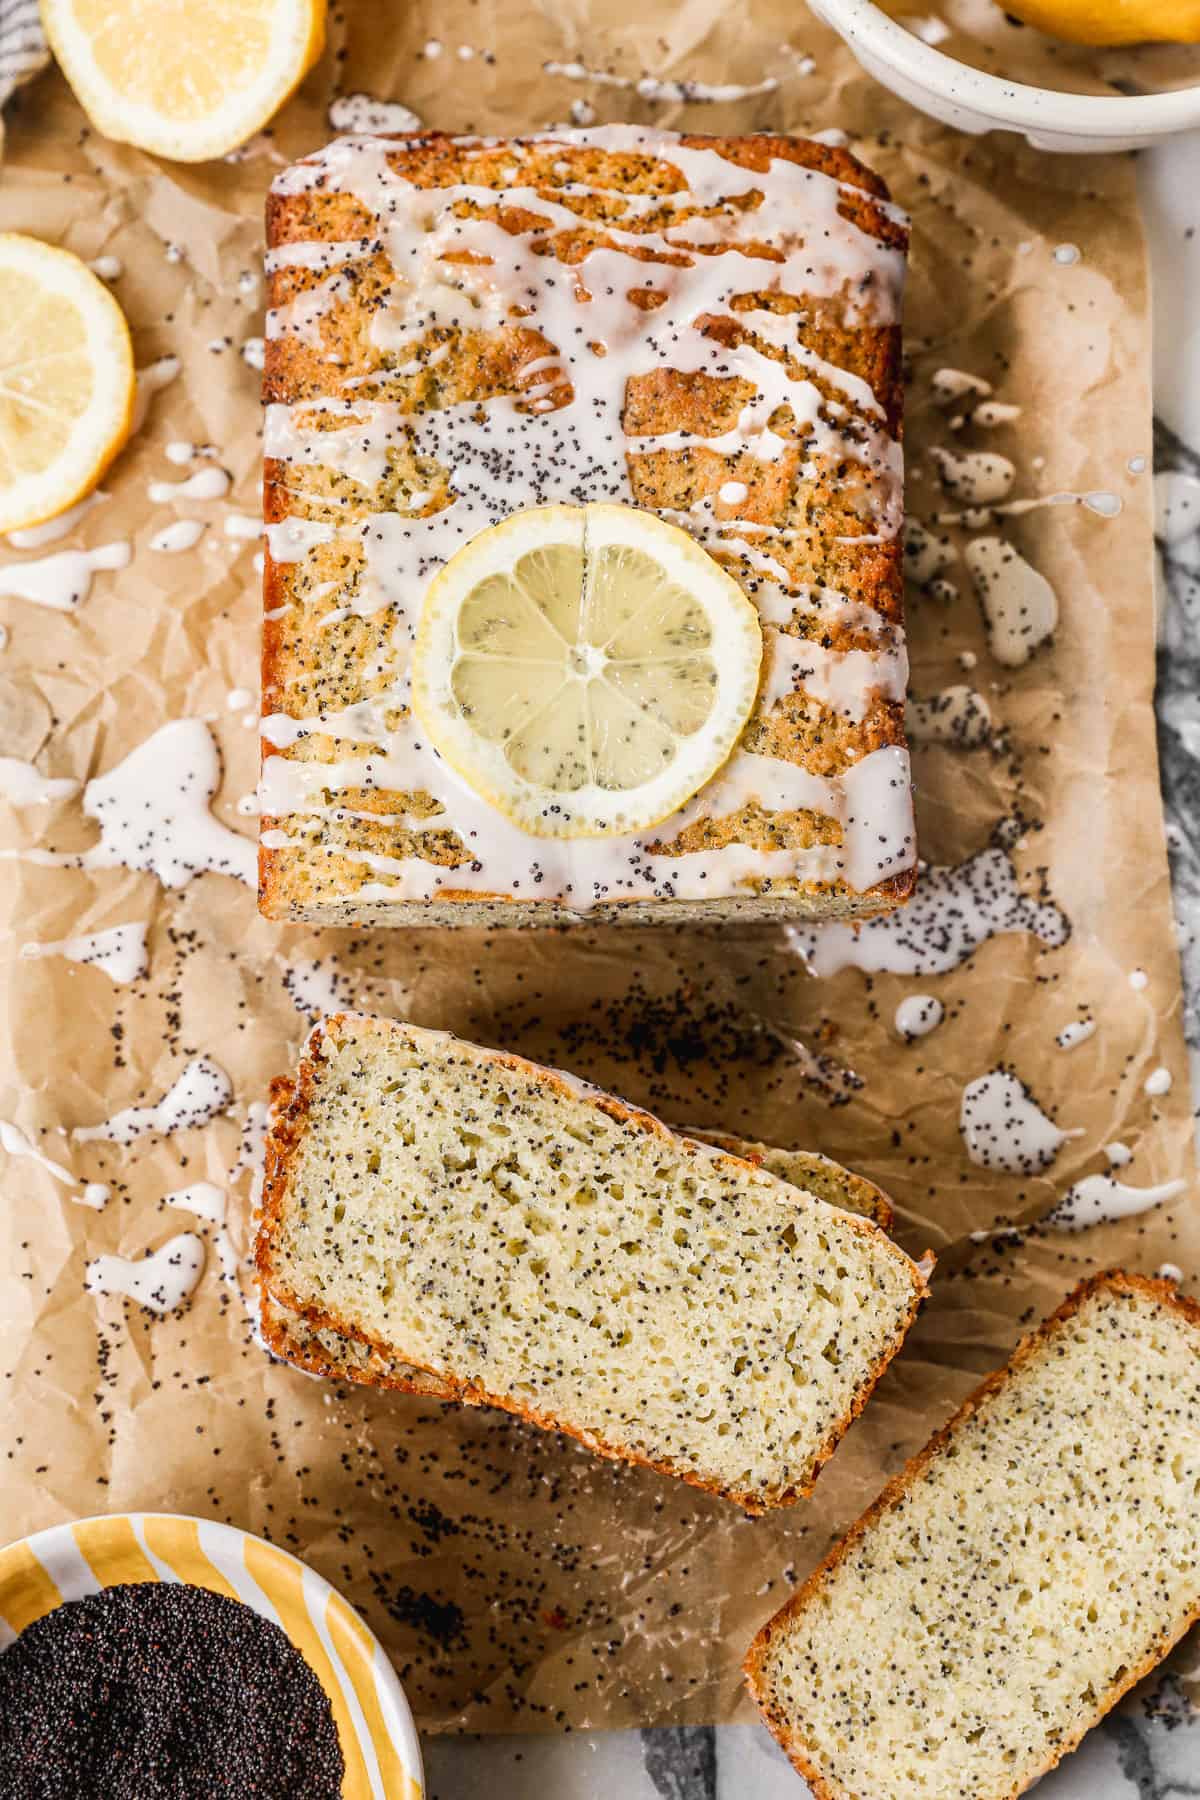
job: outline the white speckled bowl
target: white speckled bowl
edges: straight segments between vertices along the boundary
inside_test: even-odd
[[[404,1692],[381,1645],[345,1600],[313,1570],[276,1546],[223,1523],[177,1515],[136,1513],[91,1518],[49,1528],[0,1550],[0,1650],[28,1625],[60,1605],[120,1584],[147,1581],[182,1581],[242,1601],[283,1630],[305,1658],[330,1699],[345,1760],[343,1800],[423,1800],[425,1792],[418,1739]]]
[[[973,68],[929,46],[869,0],[809,0],[812,12],[835,29],[853,51],[861,65],[884,86],[928,114],[963,131],[977,134],[999,129],[1021,132],[1035,148],[1057,152],[1094,153],[1139,148],[1200,125],[1200,84],[1160,94],[1129,97],[1084,95],[1021,84]]]

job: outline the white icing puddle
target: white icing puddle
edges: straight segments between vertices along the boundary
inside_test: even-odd
[[[187,1232],[173,1237],[157,1251],[135,1260],[116,1255],[106,1255],[89,1262],[86,1269],[85,1286],[88,1292],[98,1295],[127,1297],[149,1311],[164,1315],[177,1309],[190,1299],[204,1269],[205,1251],[203,1240],[193,1233]]]
[[[265,365],[265,339],[260,336],[251,336],[242,343],[240,351],[243,361],[251,368],[261,372]]]
[[[228,874],[254,887],[257,877],[256,845],[216,820],[208,807],[220,783],[220,763],[214,739],[203,721],[190,719],[165,724],[108,773],[87,782],[82,809],[101,826],[100,842],[79,854],[38,849],[0,851],[0,857],[30,861],[41,865],[93,869],[120,867],[153,873],[165,887],[180,887],[199,873],[210,871]]]
[[[128,541],[118,540],[91,550],[71,550],[58,552],[46,557],[0,568],[0,593],[14,596],[53,610],[68,612],[75,611],[87,601],[96,572],[121,570],[130,563],[132,551]]]
[[[43,775],[34,764],[19,758],[0,756],[0,796],[16,807],[53,803],[71,798],[78,793],[81,784],[73,778],[54,778]]]
[[[127,984],[148,974],[147,923],[130,922],[93,933],[54,941],[25,943],[21,949],[22,958],[29,959],[59,957],[78,963],[99,968],[118,985]]]
[[[1060,1050],[1066,1051],[1073,1050],[1093,1036],[1097,1028],[1096,1019],[1089,1017],[1069,1022],[1065,1027],[1056,1034],[1055,1043]]]
[[[158,481],[150,483],[148,491],[150,500],[156,504],[167,503],[178,500],[209,500],[225,497],[231,486],[231,478],[228,472],[219,466],[212,465],[201,469],[180,482]]]
[[[239,1259],[227,1230],[227,1197],[224,1189],[210,1182],[200,1181],[164,1196],[164,1204],[175,1209],[189,1212],[213,1227],[213,1242],[217,1252],[222,1281],[240,1291],[238,1280]]]
[[[1053,902],[1036,900],[1019,892],[1014,864],[1002,849],[990,847],[955,867],[930,867],[921,872],[913,899],[905,907],[857,927],[839,922],[820,926],[787,928],[788,940],[814,976],[829,976],[847,967],[918,976],[944,973],[958,967],[990,937],[1007,933],[1031,933],[1052,949],[1063,945],[1071,932],[1068,919]]]
[[[913,1041],[930,1033],[941,1023],[944,1017],[944,1008],[941,1001],[934,996],[915,994],[907,997],[897,1005],[894,1022],[896,1031],[908,1041]]]
[[[1052,585],[1006,542],[998,537],[978,537],[970,541],[963,552],[983,611],[992,656],[1007,667],[1021,666],[1054,632],[1058,619],[1058,600]]]
[[[184,552],[194,548],[203,535],[206,528],[205,521],[185,520],[176,521],[161,529],[150,538],[148,547],[153,551],[171,554]]]
[[[1016,477],[1015,465],[1008,459],[992,452],[973,452],[958,454],[945,449],[935,449],[930,453],[937,465],[943,486],[952,497],[970,506],[984,506],[1007,499]]]
[[[548,61],[543,64],[545,74],[571,80],[632,91],[644,100],[662,103],[720,103],[737,101],[774,92],[779,87],[779,78],[768,76],[753,84],[714,84],[697,80],[660,78],[646,73],[636,77],[618,75],[608,70],[592,68],[577,61],[564,62]],[[810,57],[801,57],[797,63],[797,73],[811,73],[815,65]]]
[[[976,1165],[1017,1174],[1033,1175],[1050,1167],[1066,1139],[1080,1133],[1063,1131],[1043,1112],[1015,1073],[997,1068],[968,1084],[962,1094],[959,1125],[968,1157]]]
[[[989,744],[992,734],[992,718],[987,702],[978,692],[966,685],[953,685],[922,700],[909,694],[906,702],[905,719],[907,735],[911,743],[944,743],[966,748],[976,748]]]
[[[96,489],[72,507],[39,525],[14,530],[7,534],[7,542],[14,548],[21,550],[33,550],[63,539],[95,506],[108,498],[106,493]]]
[[[1184,1192],[1186,1182],[1180,1179],[1158,1185],[1139,1188],[1124,1184],[1111,1175],[1097,1174],[1084,1178],[1073,1185],[1044,1222],[1048,1225],[1062,1231],[1081,1231],[1095,1225],[1141,1214]]]
[[[75,1129],[72,1135],[79,1142],[103,1140],[125,1145],[148,1133],[164,1135],[206,1124],[228,1108],[233,1098],[232,1082],[224,1070],[209,1057],[201,1056],[190,1061],[160,1101],[152,1105],[126,1108],[99,1125]]]
[[[0,1146],[10,1158],[29,1158],[64,1185],[73,1190],[71,1198],[97,1211],[104,1206],[110,1195],[110,1189],[104,1183],[81,1183],[73,1173],[62,1164],[46,1155],[23,1131],[12,1122],[0,1120]]]
[[[346,979],[337,969],[331,957],[315,961],[293,963],[284,970],[282,978],[284,986],[296,1009],[313,1020],[337,1012],[346,1006],[350,989]]]
[[[399,103],[379,100],[363,91],[336,97],[327,108],[328,125],[337,132],[355,134],[393,133],[419,131],[423,122],[416,113]]]
[[[1151,1072],[1143,1084],[1143,1090],[1146,1095],[1152,1097],[1159,1097],[1164,1096],[1170,1092],[1173,1085],[1173,1078],[1171,1072],[1166,1068],[1160,1066]]]
[[[173,355],[168,355],[145,367],[136,371],[135,399],[131,424],[131,434],[136,433],[145,422],[153,396],[171,384],[180,373],[181,365],[179,358]]]
[[[111,254],[103,254],[88,262],[87,267],[102,280],[106,282],[113,282],[120,279],[124,271],[124,266],[120,258]]]
[[[1104,1147],[1104,1154],[1111,1167],[1122,1167],[1127,1165],[1132,1161],[1133,1153],[1129,1146],[1120,1141],[1113,1141]]]
[[[957,548],[947,535],[938,535],[915,518],[909,518],[904,525],[904,567],[907,578],[920,586],[926,586],[958,560]]]

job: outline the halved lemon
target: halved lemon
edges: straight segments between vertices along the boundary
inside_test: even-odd
[[[95,484],[128,437],[134,401],[135,372],[129,331],[122,310],[102,282],[73,254],[21,234],[0,234],[0,532],[38,524],[68,509]]]
[[[266,125],[323,52],[326,0],[41,0],[43,24],[55,55],[92,123],[105,135],[176,160],[195,161],[224,155]]]
[[[413,656],[413,708],[436,750],[474,789],[523,829],[544,837],[594,837],[645,830],[671,815],[716,774],[735,746],[754,707],[763,648],[757,610],[730,576],[684,532],[639,509],[612,504],[546,506],[518,513],[476,536],[439,571],[425,597]]]

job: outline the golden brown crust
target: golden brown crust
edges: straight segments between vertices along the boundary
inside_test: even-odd
[[[352,1322],[312,1305],[290,1290],[273,1265],[274,1237],[282,1219],[291,1165],[302,1141],[326,1037],[335,1040],[348,1015],[337,1014],[317,1025],[309,1036],[294,1083],[281,1083],[267,1140],[262,1205],[253,1261],[264,1302],[264,1333],[271,1313],[268,1345],[282,1355],[287,1326],[269,1304],[269,1298],[292,1311],[318,1331],[331,1331],[374,1353],[372,1368],[384,1371],[381,1379],[364,1382],[507,1411],[542,1427],[568,1435],[610,1460],[639,1464],[735,1502],[751,1515],[790,1504],[808,1495],[844,1433],[859,1413],[909,1330],[929,1289],[924,1275],[870,1220],[846,1213],[849,1228],[879,1240],[911,1275],[913,1296],[893,1336],[855,1392],[844,1416],[835,1422],[811,1461],[811,1477],[765,1502],[758,1495],[728,1491],[665,1460],[652,1460],[616,1445],[553,1414],[536,1409],[510,1396],[490,1393],[478,1383],[433,1370],[414,1359],[399,1360],[394,1348],[372,1337]],[[614,1120],[702,1156],[702,1147],[675,1134],[656,1117],[604,1093],[588,1091],[586,1099]],[[483,1049],[455,1039],[456,1051],[535,1077],[540,1084],[576,1101],[580,1092],[565,1076],[510,1053]],[[329,1355],[310,1343],[304,1353],[312,1373],[329,1374]],[[411,1368],[416,1376],[432,1378],[446,1393],[436,1392],[424,1379],[410,1388],[405,1371]],[[371,1019],[371,1027],[399,1030],[389,1021]],[[724,1160],[741,1163],[743,1159],[722,1154]]]
[[[789,1722],[772,1706],[763,1672],[770,1646],[874,1523],[906,1493],[934,1457],[993,1394],[1001,1390],[1011,1378],[1097,1290],[1142,1294],[1166,1306],[1200,1328],[1200,1305],[1180,1293],[1170,1282],[1111,1269],[1092,1276],[1076,1287],[1050,1316],[1020,1340],[1007,1364],[987,1376],[949,1419],[891,1481],[782,1608],[762,1626],[749,1647],[743,1665],[747,1685],[770,1731],[819,1800],[859,1800],[859,1796],[831,1783],[800,1742]],[[1013,1800],[1075,1748],[1089,1729],[1110,1711],[1119,1699],[1149,1673],[1200,1616],[1200,1600],[1178,1631],[1164,1633],[1150,1653],[1099,1698],[1095,1712],[1074,1734],[1048,1747],[1046,1759],[1028,1779],[1002,1791],[979,1795],[976,1800]]]
[[[267,339],[264,396],[282,404],[331,393],[332,382],[353,381],[359,398],[392,400],[404,411],[523,391],[524,370],[552,349],[532,319],[460,338],[435,375],[398,375],[367,329],[394,279],[377,219],[349,194],[319,188],[271,194],[266,208],[269,245],[360,239],[367,253],[338,272],[338,291],[319,321],[320,341],[285,334]],[[415,810],[378,791],[346,795],[348,813],[335,821],[290,817],[287,847],[260,849],[259,907],[268,918],[330,924],[566,924],[580,915],[566,904],[444,885],[431,900],[388,896],[402,881],[365,859],[412,855],[448,871],[472,858],[451,828],[401,832],[384,815]],[[774,463],[723,456],[704,446],[627,454],[633,501],[642,507],[688,508],[734,478],[749,489],[746,517],[788,530],[773,543],[791,582],[835,589],[899,626],[903,592],[899,544],[864,538],[864,484],[844,461],[810,459],[797,440]],[[298,565],[277,563],[268,551],[264,566],[263,711],[305,716],[347,703],[337,692],[346,669],[377,666],[384,623],[353,616],[316,630],[305,614]],[[744,893],[708,900],[614,897],[588,912],[593,922],[651,923],[782,917],[868,918],[906,901],[917,879],[912,869],[864,891],[798,877],[756,880]],[[904,744],[903,705],[877,697],[857,723],[798,689],[752,720],[743,746],[835,778],[874,749]],[[899,328],[850,319],[845,299],[771,294],[744,302],[802,314],[798,343],[870,385],[891,435],[899,436],[902,389]],[[839,210],[878,241],[903,248],[907,231],[887,206],[887,187],[846,150],[804,139],[765,134],[745,137],[684,135],[683,147],[713,149],[732,163],[760,171],[781,160],[811,169],[840,183]],[[658,369],[627,384],[627,432],[679,431],[718,436],[734,423],[748,395],[738,380]],[[474,188],[496,193],[488,215],[513,232],[531,221],[503,187],[511,151],[431,132],[394,136],[387,160],[415,186],[436,189],[469,177]],[[573,179],[627,192],[677,194],[686,188],[680,170],[656,156],[649,133],[646,148],[620,150],[559,140],[525,141],[523,180],[565,199],[555,165],[569,153]],[[739,843],[765,852],[841,841],[836,822],[802,810],[764,815],[752,807],[723,819],[695,822],[673,848],[684,854]],[[578,223],[545,233],[544,251],[568,264],[607,242],[612,206],[603,192],[569,198]],[[268,522],[334,516],[316,493],[289,494],[285,465],[266,459],[263,504]],[[284,265],[271,272],[269,304],[283,308],[327,272]],[[865,629],[834,621],[821,628],[822,649],[838,652],[870,646]],[[353,755],[351,746],[314,736],[280,754],[293,758]],[[751,209],[743,248],[770,269],[779,252],[753,239]],[[721,550],[718,558],[750,588],[757,578],[735,550]],[[717,316],[705,330],[732,343],[743,334],[735,319]],[[783,626],[783,642],[794,645],[811,626]],[[286,824],[268,815],[264,833]]]

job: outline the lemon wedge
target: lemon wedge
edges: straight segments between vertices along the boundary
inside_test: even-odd
[[[763,650],[757,610],[730,576],[684,532],[645,511],[614,504],[530,508],[479,534],[444,566],[427,591],[414,646],[412,708],[438,753],[481,795],[521,828],[537,836],[582,838],[645,830],[672,814],[716,773],[737,743],[755,702]]]
[[[325,0],[41,0],[44,29],[57,59],[94,126],[106,135],[176,160],[197,161],[226,154],[265,126],[323,52],[325,32]]]
[[[1085,45],[1108,46],[1144,42],[1200,42],[1200,0],[1004,0],[1005,11],[1053,36]]]
[[[130,433],[136,377],[129,331],[120,307],[101,281],[73,254],[20,234],[0,234],[0,532],[42,523],[69,508],[95,485]]]

